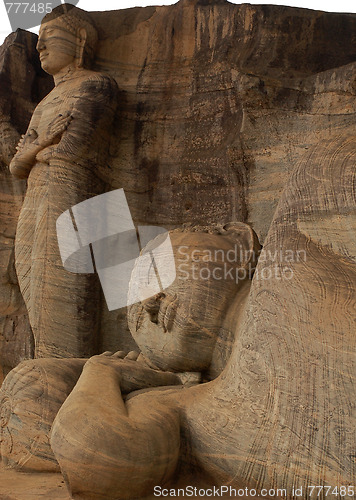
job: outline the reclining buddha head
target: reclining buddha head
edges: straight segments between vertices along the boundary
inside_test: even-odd
[[[174,255],[176,278],[172,284],[158,293],[129,307],[128,317],[130,330],[143,355],[152,366],[163,370],[178,371],[203,372],[209,369],[215,345],[220,334],[221,324],[225,314],[244,283],[252,277],[260,247],[256,234],[250,227],[242,223],[230,223],[223,226],[207,228],[197,226],[186,229],[172,230],[169,234]],[[132,274],[130,284],[131,293],[143,287],[142,271],[139,258]],[[165,269],[165,258],[167,265],[167,272],[171,272],[168,266],[173,264],[166,251],[159,256],[159,269]],[[148,252],[157,246],[156,238],[146,246],[142,253]]]

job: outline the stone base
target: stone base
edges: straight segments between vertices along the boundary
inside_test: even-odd
[[[58,473],[23,473],[0,468],[0,496],[1,500],[70,500],[70,496],[65,485],[62,475]]]
[[[68,492],[65,483],[61,474],[57,473],[22,473],[0,467],[0,500],[7,500],[72,500]],[[155,500],[158,498],[178,498],[173,496],[161,497],[151,495],[144,500]],[[222,498],[237,498],[240,500],[251,500],[252,497],[235,497],[225,496]],[[198,496],[199,500],[210,499],[215,497],[207,496]],[[261,500],[257,495],[253,500]],[[264,496],[263,500],[272,500]],[[188,484],[194,484],[193,480]],[[180,498],[189,498],[180,496]]]

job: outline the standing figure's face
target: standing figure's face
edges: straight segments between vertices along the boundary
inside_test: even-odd
[[[39,54],[42,68],[48,73],[54,76],[62,70],[71,66],[75,67],[77,40],[76,36],[64,29],[56,19],[45,23],[40,27],[38,42],[36,47]]]

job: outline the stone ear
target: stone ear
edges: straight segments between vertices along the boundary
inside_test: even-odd
[[[258,237],[254,230],[247,224],[240,222],[231,222],[224,225],[223,229],[226,231],[225,236],[231,239],[239,247],[241,258],[241,267],[245,268],[249,265],[255,267],[262,247],[259,242]]]
[[[84,51],[87,38],[87,33],[85,29],[86,28],[78,28],[77,33],[77,38],[76,55],[77,67],[80,68],[84,67]]]

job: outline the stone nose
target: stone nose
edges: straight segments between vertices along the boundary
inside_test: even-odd
[[[39,53],[40,51],[45,49],[45,44],[44,40],[40,37],[39,37],[36,45],[36,49]]]

